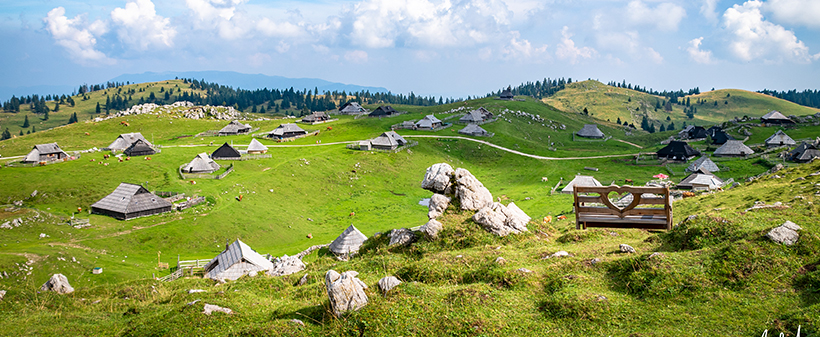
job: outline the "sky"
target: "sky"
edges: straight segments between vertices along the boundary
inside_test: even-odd
[[[122,74],[147,72],[217,70],[301,78],[317,78],[349,84],[384,87],[394,92],[451,97],[477,96],[523,82],[562,77],[576,80],[625,81],[658,90],[729,88],[752,90],[820,89],[820,0],[761,0],[739,1],[705,0],[557,0],[553,1],[513,0],[358,0],[354,1],[158,0],[19,0],[0,3],[0,85],[10,87],[101,83]]]

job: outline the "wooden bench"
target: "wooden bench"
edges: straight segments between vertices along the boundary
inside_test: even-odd
[[[668,187],[655,187],[607,186],[601,187],[579,186],[573,186],[574,206],[576,217],[576,229],[591,227],[624,228],[661,229],[672,230],[672,214],[670,194]],[[623,207],[619,207],[613,204],[609,197],[612,192],[622,197],[630,192],[632,196],[631,203]]]

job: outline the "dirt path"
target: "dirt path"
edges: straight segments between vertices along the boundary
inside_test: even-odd
[[[88,238],[77,241],[83,241],[101,239],[115,237],[132,233],[134,231],[150,228],[165,224],[171,221],[160,222],[149,226],[141,227],[134,227],[131,229],[113,233],[100,236],[92,238]],[[179,218],[174,220],[181,220],[183,217],[179,217]]]
[[[615,140],[626,144],[631,145],[640,149],[642,149],[644,148],[636,144],[623,140],[619,139],[615,139]]]
[[[481,140],[458,136],[446,136],[424,135],[410,135],[402,137],[409,138],[439,138],[458,139],[471,141],[479,143],[515,154],[536,159],[549,160],[576,160],[591,159],[610,158],[634,156],[638,154],[628,154],[608,155],[584,157],[548,157],[529,154],[507,148]]]

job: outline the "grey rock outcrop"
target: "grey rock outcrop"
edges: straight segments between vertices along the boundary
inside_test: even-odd
[[[620,243],[619,248],[622,253],[636,253],[636,250],[632,247],[629,245],[625,244],[621,244]]]
[[[785,223],[780,226],[774,228],[767,233],[766,236],[773,241],[781,244],[788,245],[792,245],[797,242],[799,238],[799,234],[798,231],[802,228],[790,221],[786,221]]]
[[[0,290],[0,301],[2,301],[4,297],[7,292],[6,290]]]
[[[413,242],[416,238],[412,231],[406,228],[395,229],[391,230],[388,236],[390,240],[388,246],[404,246],[409,244]]]
[[[450,194],[451,181],[455,171],[453,169],[449,164],[443,163],[437,163],[428,168],[421,184],[421,188],[437,193],[446,194]]]
[[[68,280],[66,276],[62,274],[53,274],[50,279],[41,286],[41,290],[46,291],[52,291],[56,292],[60,294],[68,294],[73,292],[74,288],[70,285]]]
[[[214,305],[209,304],[205,303],[203,313],[207,315],[211,315],[214,312],[222,312],[229,315],[233,313],[231,309]]]
[[[430,199],[428,206],[428,219],[435,219],[442,215],[448,206],[451,200],[450,198],[444,195],[440,194],[434,194]]]
[[[395,287],[401,284],[402,283],[399,279],[394,276],[388,276],[383,278],[378,281],[378,284],[381,290],[385,293],[386,293]]]
[[[273,264],[273,268],[267,272],[267,275],[274,276],[283,276],[293,274],[301,271],[305,269],[306,267],[302,260],[297,256],[288,256],[286,255],[281,258],[278,258]]]
[[[419,231],[425,235],[429,239],[435,239],[438,237],[438,233],[443,229],[443,225],[438,221],[434,219],[431,219],[424,225],[419,228]]]
[[[326,274],[325,279],[326,288],[332,310],[335,316],[340,317],[347,311],[357,311],[366,305],[368,301],[367,296],[364,291],[367,287],[362,281],[357,278],[358,273],[354,271],[348,271],[341,274],[333,270],[329,270]]]
[[[459,200],[462,209],[477,211],[485,207],[491,206],[493,203],[493,199],[492,195],[486,187],[467,170],[459,167],[455,172],[456,186],[455,195]]]
[[[530,218],[513,203],[510,204],[511,207],[507,207],[499,203],[492,203],[490,206],[482,208],[473,216],[473,220],[482,226],[486,230],[494,234],[501,236],[505,236],[512,233],[516,234],[527,231],[526,225]]]

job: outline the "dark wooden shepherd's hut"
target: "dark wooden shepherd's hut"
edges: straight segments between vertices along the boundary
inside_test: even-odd
[[[381,117],[392,116],[398,113],[395,109],[390,106],[380,106],[380,107],[376,109],[367,116],[374,117]]]
[[[146,156],[156,154],[156,151],[147,143],[140,139],[131,144],[128,148],[124,150],[124,154],[128,156]]]
[[[237,159],[241,158],[240,152],[231,146],[226,142],[224,144],[211,154],[211,158],[215,160],[226,159]]]
[[[120,220],[126,220],[135,218],[168,212],[172,211],[172,204],[169,202],[151,193],[142,186],[128,183],[121,183],[113,192],[97,202],[91,205],[91,209],[92,213],[110,216]]]
[[[41,144],[35,145],[28,155],[24,158],[23,163],[27,163],[48,162],[67,159],[69,157],[67,153],[60,149],[59,145],[56,143],[49,143],[45,144]]]
[[[657,152],[658,158],[665,158],[675,160],[679,160],[684,161],[696,156],[700,155],[700,152],[694,149],[685,142],[677,141],[671,141],[668,145]]]

